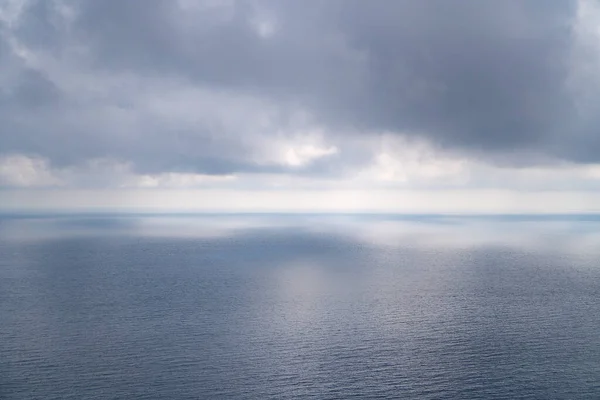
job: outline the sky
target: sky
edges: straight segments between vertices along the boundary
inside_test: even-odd
[[[403,0],[303,0],[4,0],[0,2],[0,210],[92,210],[277,212],[558,213],[600,212],[600,2],[589,0]]]

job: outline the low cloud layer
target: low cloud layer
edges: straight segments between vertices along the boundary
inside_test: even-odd
[[[284,179],[348,182],[408,182],[480,186],[506,185],[512,173],[528,177],[531,171],[557,169],[587,188],[597,179],[595,165],[600,162],[600,7],[592,0],[416,1],[309,0],[305,1],[237,0],[6,0],[0,7],[0,185],[17,186],[199,186],[234,182],[238,185],[276,185]]]

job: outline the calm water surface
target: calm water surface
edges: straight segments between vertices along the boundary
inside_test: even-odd
[[[470,218],[365,216],[235,216],[120,216],[37,216],[0,218],[0,399],[364,399],[377,398],[462,399],[600,399],[600,221],[593,218]]]

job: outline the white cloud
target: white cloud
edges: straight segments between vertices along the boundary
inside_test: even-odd
[[[59,168],[53,167],[48,160],[40,157],[18,154],[0,158],[0,186],[17,188],[22,187],[60,187],[117,188],[195,188],[209,185],[226,184],[234,181],[238,178],[233,175],[211,175],[188,173],[137,174],[133,169],[133,165],[128,162],[121,162],[110,159],[93,159],[78,167],[65,167]]]
[[[378,148],[373,149],[374,158],[372,164],[360,171],[357,176],[358,180],[366,181],[373,180],[378,182],[397,183],[409,185],[414,184],[421,185],[430,185],[438,183],[451,184],[455,185],[465,183],[468,178],[470,164],[466,159],[436,151],[433,146],[424,141],[410,141],[405,138],[395,135],[383,135],[380,140]]]
[[[213,175],[197,174],[175,173],[160,173],[162,174],[134,176],[129,182],[121,186],[126,187],[159,188],[192,188],[210,184],[226,183],[234,181],[237,177],[233,175]]]
[[[272,164],[285,166],[295,169],[307,166],[320,159],[330,157],[341,152],[337,146],[326,143],[327,134],[323,130],[311,127],[309,122],[303,121],[299,123],[299,127],[293,127],[287,130],[277,130],[274,135],[265,137],[258,145],[257,154],[254,160],[257,164],[267,165]]]
[[[289,147],[285,153],[285,163],[293,167],[303,166],[317,159],[335,154],[339,151],[335,146],[325,147],[320,147],[313,145],[301,145]]]
[[[63,183],[59,178],[54,175],[47,161],[47,160],[37,157],[31,157],[23,155],[12,155],[0,157],[0,185],[20,187],[29,187],[52,186],[59,185]]]

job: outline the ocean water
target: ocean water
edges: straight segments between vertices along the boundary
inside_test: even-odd
[[[600,399],[600,220],[596,217],[496,217],[259,215],[165,216],[115,215],[6,215],[0,218],[0,399],[551,399]]]

